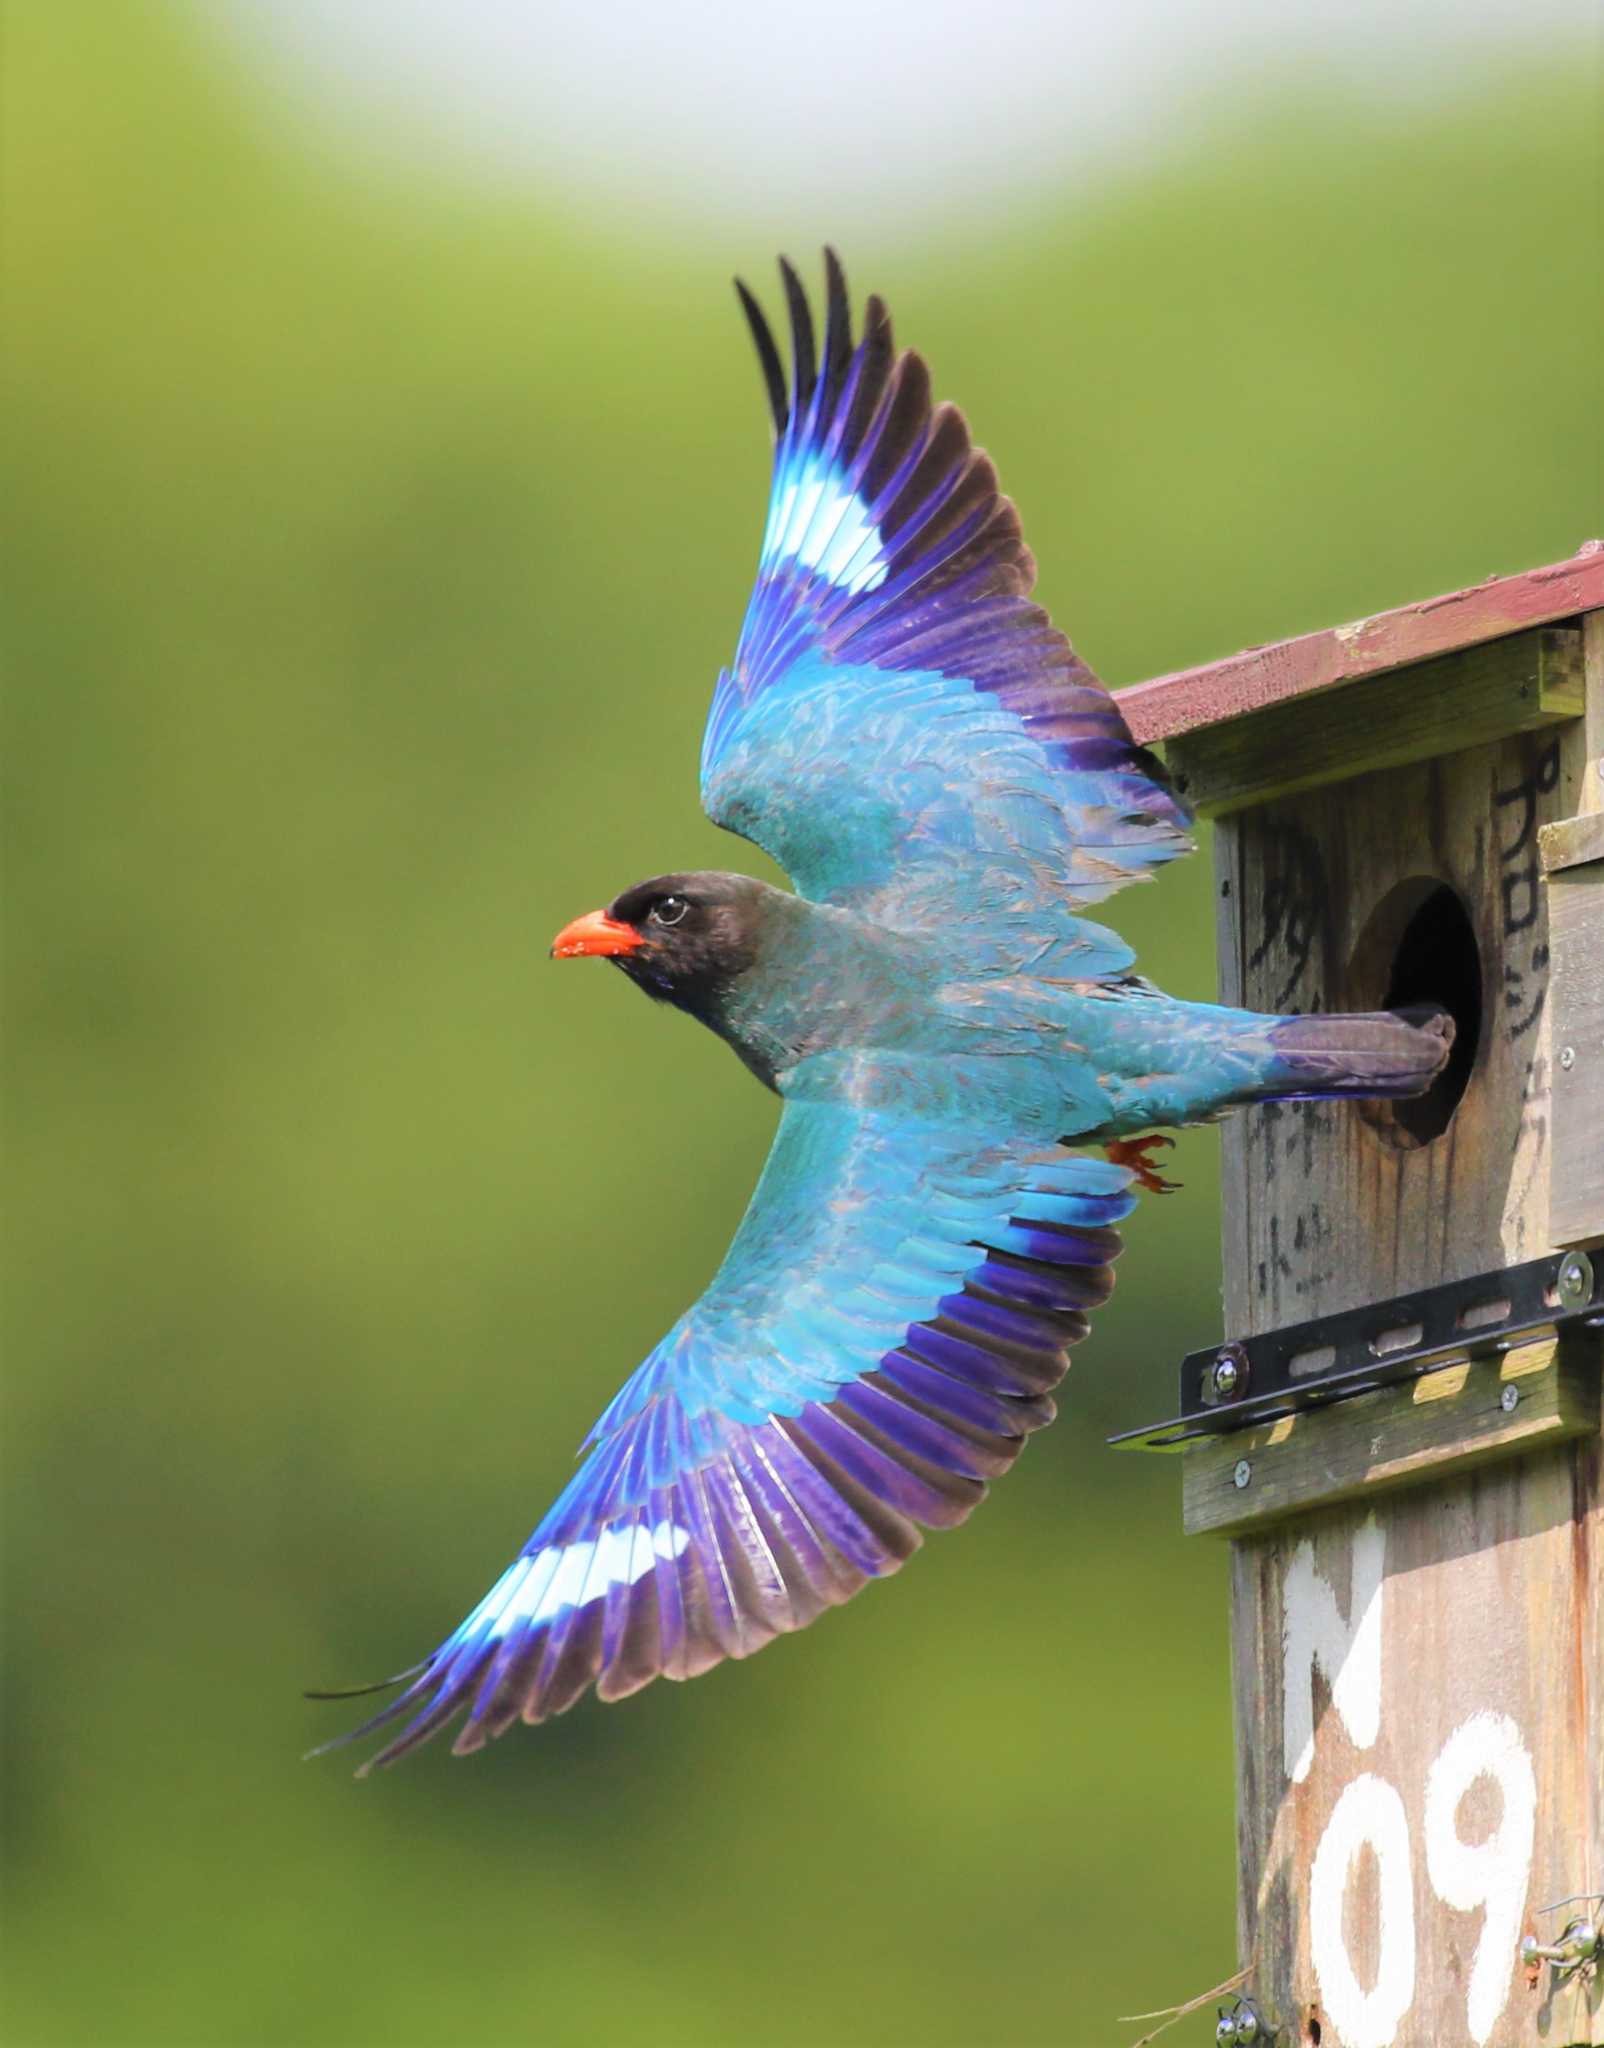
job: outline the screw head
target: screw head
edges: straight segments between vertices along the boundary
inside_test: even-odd
[[[1222,2012],[1217,2021],[1215,2037],[1218,2043],[1225,2044],[1225,2048],[1233,2048],[1240,2038],[1236,2017],[1228,2012]]]
[[[1251,2044],[1260,2041],[1261,2031],[1257,2014],[1250,2007],[1244,2006],[1237,2015],[1235,2041],[1239,2044]]]
[[[1574,1067],[1576,1056],[1574,1047],[1567,1045],[1561,1049],[1559,1056],[1559,1063],[1561,1068],[1566,1071],[1570,1071]]]
[[[1243,1458],[1236,1463],[1233,1473],[1233,1484],[1239,1490],[1247,1489],[1251,1481],[1252,1471],[1251,1463]]]
[[[1500,1396],[1500,1407],[1506,1413],[1512,1413],[1518,1405],[1520,1397],[1519,1388],[1512,1384],[1508,1384],[1502,1390]]]
[[[1222,1347],[1208,1371],[1206,1394],[1214,1402],[1230,1401],[1244,1392],[1248,1386],[1249,1370],[1247,1359],[1240,1346],[1232,1344]]]
[[[1565,1254],[1558,1267],[1555,1280],[1555,1292],[1561,1304],[1568,1307],[1582,1306],[1592,1298],[1594,1283],[1594,1272],[1591,1260],[1585,1252],[1573,1251]]]

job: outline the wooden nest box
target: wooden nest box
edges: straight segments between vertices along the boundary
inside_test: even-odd
[[[1137,737],[1164,746],[1175,780],[1214,827],[1220,998],[1267,1011],[1361,1009],[1436,1000],[1457,1019],[1454,1059],[1431,1095],[1412,1103],[1269,1105],[1231,1118],[1223,1139],[1225,1344],[1186,1359],[1177,1422],[1133,1436],[1182,1451],[1185,1526],[1231,1539],[1242,1963],[1260,2023],[1290,2048],[1509,2048],[1604,2041],[1604,1870],[1604,1478],[1601,1473],[1604,1245],[1604,542],[1568,561],[1133,687],[1120,697]]]

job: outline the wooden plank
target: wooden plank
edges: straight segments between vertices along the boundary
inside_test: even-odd
[[[1582,634],[1578,628],[1547,627],[1509,636],[1349,688],[1295,699],[1173,739],[1165,752],[1176,785],[1202,816],[1215,816],[1297,791],[1453,752],[1581,715],[1584,707]]]
[[[1604,1239],[1604,859],[1552,874],[1547,884],[1555,1056],[1553,1087],[1554,1123],[1550,1169],[1550,1236],[1557,1245],[1589,1243]]]
[[[1586,763],[1578,809],[1585,812],[1604,811],[1604,608],[1592,612],[1583,620],[1586,708],[1584,714],[1584,748]]]
[[[1257,711],[1278,702],[1417,663],[1527,628],[1572,618],[1604,606],[1604,541],[1586,541],[1568,560],[1393,610],[1360,621],[1250,649],[1219,661],[1129,686],[1117,695],[1133,734],[1148,745]]]
[[[1583,758],[1576,816],[1547,827],[1539,837],[1545,867],[1554,1012],[1554,1132],[1550,1163],[1550,1234],[1557,1245],[1604,1242],[1604,610],[1584,620],[1585,706],[1581,741]]]
[[[1604,1971],[1558,1987],[1549,1972],[1529,1988],[1516,1960],[1521,1933],[1564,1925],[1538,1909],[1604,1883],[1597,1742],[1604,1702],[1599,1622],[1604,1565],[1604,1463],[1598,1436],[1316,1513],[1232,1543],[1242,1957],[1252,1968],[1250,1987],[1290,2048],[1318,2040],[1323,2048],[1557,2048],[1604,2041]]]
[[[1545,875],[1597,861],[1604,861],[1604,811],[1593,811],[1545,826],[1539,833],[1540,856]]]
[[[1604,1583],[1604,1439],[1600,1439],[1589,1452],[1578,1446],[1573,1465],[1575,1519],[1572,1523],[1587,1551],[1578,1550],[1584,1581],[1579,1598],[1580,1635],[1576,1646],[1577,1666],[1588,1690],[1576,1727],[1590,1761],[1583,1778],[1576,1817],[1587,1856],[1586,1876],[1577,1890],[1596,1891],[1604,1887],[1604,1764],[1599,1755],[1604,1737]],[[1600,1993],[1593,2005],[1591,2043],[1604,2043],[1604,1993]],[[1581,1511],[1586,1503],[1591,1504],[1585,1518]],[[1594,1974],[1604,1982],[1604,1968]],[[1577,2028],[1578,2039],[1588,2038]]]
[[[1599,1430],[1604,1343],[1588,1333],[1561,1346],[1553,1335],[1523,1344],[1500,1358],[1451,1362],[1407,1384],[1187,1446],[1183,1467],[1183,1523],[1189,1534],[1239,1535],[1317,1506],[1435,1479],[1449,1470],[1519,1454]]]
[[[1548,899],[1537,861],[1537,832],[1544,823],[1574,814],[1581,767],[1580,722],[1288,798],[1236,816],[1221,840],[1220,907],[1235,905],[1220,969],[1223,1000],[1277,1012],[1373,1008],[1388,995],[1389,960],[1371,947],[1406,877],[1420,887],[1446,883],[1464,907],[1481,960],[1482,1017],[1474,1066],[1463,1099],[1442,1137],[1419,1145],[1383,1106],[1334,1103],[1268,1105],[1232,1116],[1222,1130],[1225,1334],[1245,1336],[1543,1255],[1553,1247],[1548,1224],[1551,1077]]]

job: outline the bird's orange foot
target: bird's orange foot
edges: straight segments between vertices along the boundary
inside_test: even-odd
[[[1133,1170],[1139,1186],[1148,1192],[1158,1193],[1178,1191],[1181,1184],[1162,1177],[1156,1170],[1148,1155],[1157,1148],[1172,1149],[1175,1141],[1162,1133],[1150,1133],[1140,1137],[1112,1141],[1103,1146],[1108,1157],[1113,1163]]]

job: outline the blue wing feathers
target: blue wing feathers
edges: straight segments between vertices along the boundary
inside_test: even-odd
[[[739,1273],[721,1298],[717,1284],[610,1407],[587,1458],[509,1569],[404,1691],[355,1735],[404,1724],[372,1761],[389,1764],[460,1715],[457,1749],[474,1749],[517,1718],[535,1722],[567,1709],[589,1686],[614,1699],[660,1676],[687,1677],[793,1630],[907,1559],[927,1529],[958,1524],[1054,1412],[1051,1396],[1090,1305],[1106,1296],[1119,1240],[1111,1226],[1132,1206],[1126,1170],[1039,1147],[1034,1156],[811,1103],[787,1105],[776,1156],[814,1162],[806,1196],[816,1243],[835,1245],[834,1302],[790,1304],[781,1282],[765,1317],[755,1319]],[[767,1172],[728,1260],[761,1277],[771,1260],[809,1271],[811,1244],[798,1241],[795,1186],[775,1196]],[[840,1232],[840,1207],[901,1233],[890,1258],[884,1229]],[[735,1384],[741,1358],[762,1353],[761,1394]]]
[[[885,309],[872,299],[855,345],[840,264],[828,253],[824,365],[816,365],[812,318],[794,270],[781,266],[792,330],[792,382],[785,388],[774,341],[755,299],[741,287],[777,425],[774,476],[757,580],[733,668],[720,677],[703,745],[703,788],[709,815],[767,847],[808,895],[843,901],[886,886],[892,865],[913,869],[974,845],[975,824],[1005,791],[1036,793],[1053,829],[1032,831],[1030,850],[1057,855],[1056,897],[1087,904],[1187,848],[1187,815],[1156,761],[1134,743],[1116,704],[1029,595],[1035,568],[1016,515],[956,407],[932,405],[928,372],[917,354],[895,354]],[[897,775],[918,758],[932,758],[946,801],[926,802]],[[972,744],[983,726],[1006,742],[984,754]],[[779,718],[762,715],[765,698],[782,700]]]

